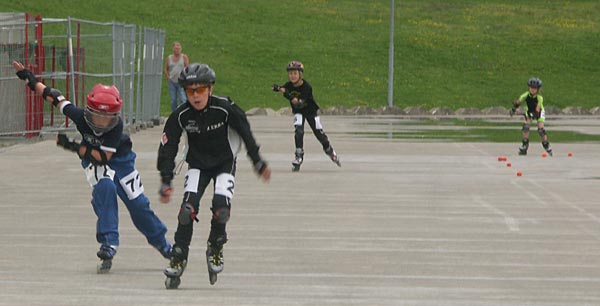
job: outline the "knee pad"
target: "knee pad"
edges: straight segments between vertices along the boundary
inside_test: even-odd
[[[296,125],[295,128],[295,135],[298,136],[303,136],[304,134],[304,129],[302,125]]]
[[[229,200],[227,197],[220,195],[215,195],[213,199],[213,206],[211,209],[213,213],[213,220],[221,224],[226,224],[230,217],[230,207]]]
[[[544,137],[546,134],[546,132],[544,128],[538,128],[537,130],[539,135],[541,136],[539,137]]]
[[[218,223],[225,224],[227,223],[230,217],[230,209],[228,208],[221,208],[216,210],[215,210],[213,214],[213,219],[217,221]]]
[[[178,216],[178,220],[181,225],[188,225],[192,223],[192,221],[198,221],[197,216],[196,218],[197,213],[191,203],[183,203],[181,206]]]
[[[522,132],[529,132],[530,130],[530,125],[528,124],[523,124],[522,128]]]

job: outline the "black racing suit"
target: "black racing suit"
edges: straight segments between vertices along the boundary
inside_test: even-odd
[[[303,149],[304,122],[307,121],[317,139],[323,145],[323,150],[327,150],[330,146],[330,144],[327,136],[324,132],[317,112],[319,107],[314,99],[312,91],[312,87],[304,78],[302,85],[295,87],[293,83],[288,82],[283,85],[285,89],[284,97],[289,100],[295,117],[294,119],[295,137],[294,137],[296,149]],[[294,105],[291,101],[295,98],[299,99],[300,103]]]
[[[243,110],[228,98],[210,96],[206,107],[202,110],[196,110],[187,102],[176,109],[168,118],[165,124],[158,155],[157,167],[160,172],[163,183],[170,184],[175,166],[175,162],[181,135],[185,131],[187,138],[188,151],[185,159],[189,166],[186,175],[184,189],[184,196],[178,219],[179,223],[175,236],[175,245],[182,248],[186,259],[193,232],[193,220],[197,221],[196,216],[198,212],[200,200],[208,184],[213,180],[215,192],[213,197],[211,209],[213,213],[210,234],[208,240],[212,245],[223,245],[227,240],[225,227],[229,217],[234,188],[234,179],[236,164],[236,157],[243,141],[246,147],[248,155],[259,174],[267,167],[265,162],[259,154],[259,148],[253,136],[249,123]]]

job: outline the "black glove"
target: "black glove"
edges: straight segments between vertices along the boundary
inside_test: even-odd
[[[172,191],[172,187],[170,183],[169,184],[161,183],[161,185],[159,191],[159,195],[162,197],[170,196],[170,195]]]
[[[159,189],[160,201],[163,203],[167,203],[170,201],[170,197],[173,191],[172,184],[171,186],[172,176],[170,177],[162,176],[161,181],[161,185]]]
[[[56,107],[61,102],[65,100],[65,98],[59,90],[50,87],[46,87],[43,92],[42,96],[45,101],[47,97],[51,97],[53,101],[52,104]]]
[[[282,86],[276,85],[278,84],[273,84],[272,86],[272,90],[275,92],[279,92],[281,87]]]
[[[24,70],[17,71],[16,74],[21,80],[25,80],[28,81],[27,86],[33,91],[35,91],[35,87],[37,83],[39,83],[38,79],[35,76],[31,71],[27,69],[22,69]]]
[[[56,140],[57,146],[61,146],[66,150],[78,153],[79,152],[80,144],[74,141],[69,140],[69,138],[64,134],[58,134],[57,141]]]
[[[301,99],[298,99],[298,101],[295,105],[294,103],[294,108],[296,109],[300,109],[304,107],[305,100]]]
[[[517,101],[514,101],[511,109],[509,113],[511,117],[516,113],[516,109],[519,108],[519,100],[515,100]]]
[[[267,167],[267,165],[266,161],[262,160],[261,160],[255,164],[254,165],[255,171],[260,175],[262,174]]]

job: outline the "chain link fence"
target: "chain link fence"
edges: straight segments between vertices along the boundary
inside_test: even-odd
[[[48,103],[43,103],[40,97],[32,94],[23,81],[16,78],[12,64],[13,60],[22,62],[31,70],[47,85],[59,89],[69,101],[80,107],[85,107],[87,93],[96,83],[114,84],[119,90],[123,99],[122,118],[126,127],[135,128],[155,125],[159,123],[160,113],[160,93],[162,78],[162,58],[164,51],[165,31],[160,29],[142,28],[138,31],[136,25],[119,23],[102,23],[72,18],[62,19],[52,19],[28,16],[28,14],[0,14],[0,136],[11,135],[22,135],[33,137],[44,131],[62,130],[73,128],[68,119]]]

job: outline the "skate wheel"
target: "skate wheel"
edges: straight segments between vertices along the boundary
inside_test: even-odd
[[[209,280],[211,285],[214,285],[217,281],[217,273],[215,273],[209,272]]]
[[[298,172],[300,169],[300,167],[298,166],[293,166],[292,171],[293,172]]]
[[[181,281],[179,277],[167,277],[167,279],[165,281],[165,285],[166,289],[177,289],[181,282]]]
[[[112,261],[110,260],[103,260],[97,267],[97,274],[104,274],[109,273],[110,270],[112,266]]]

